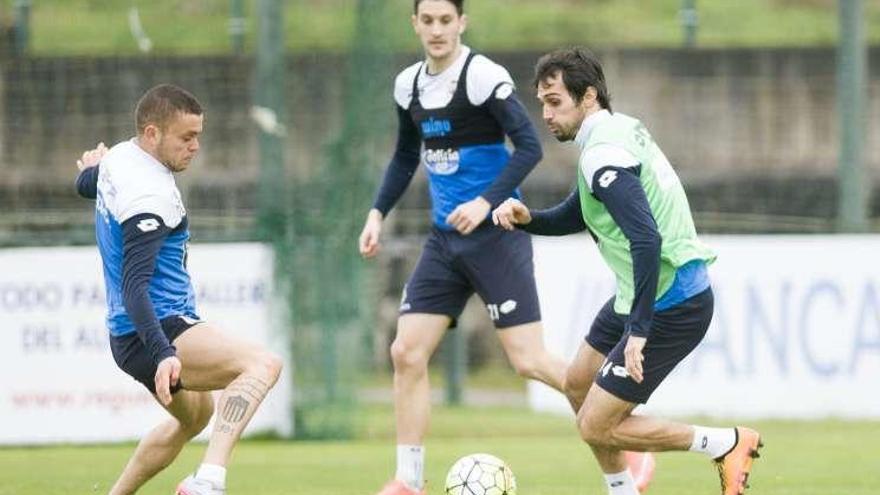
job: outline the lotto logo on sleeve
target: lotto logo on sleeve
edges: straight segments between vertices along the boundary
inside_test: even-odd
[[[606,170],[600,177],[598,182],[601,188],[606,188],[617,179],[617,171],[613,170]]]
[[[157,230],[161,224],[156,219],[152,218],[148,218],[142,220],[136,225],[138,229],[145,233]]]

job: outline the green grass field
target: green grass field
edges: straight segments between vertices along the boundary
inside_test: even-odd
[[[676,47],[681,45],[683,37],[679,16],[682,0],[607,0],[584,2],[569,0],[473,0],[465,5],[472,24],[464,40],[486,51],[541,50],[564,44],[579,43],[602,47],[639,46]],[[214,54],[231,52],[231,42],[228,32],[229,0],[134,0],[127,2],[112,0],[33,0],[32,30],[33,52],[42,55],[93,54],[137,54],[137,45],[129,31],[128,8],[133,5],[138,7],[144,30],[154,43],[154,53]],[[728,0],[696,3],[699,13],[698,45],[712,47],[833,45],[837,38],[837,0]],[[289,49],[298,52],[348,50],[352,43],[356,0],[300,0],[285,2],[285,41]],[[410,26],[411,1],[388,1],[389,19],[385,31],[389,50],[415,52],[420,48]],[[875,43],[880,42],[880,0],[865,0],[866,38]],[[244,0],[247,22],[246,44],[249,52],[253,51],[256,29],[256,0]],[[0,3],[0,20],[12,18],[12,0]]]
[[[427,443],[429,494],[441,494],[446,470],[458,456],[483,450],[505,458],[517,476],[521,495],[560,495],[605,494],[600,474],[567,418],[535,414],[517,409],[493,408],[435,408],[431,435]],[[360,415],[358,439],[344,442],[246,441],[237,448],[228,480],[228,492],[232,495],[311,495],[316,494],[359,495],[372,494],[393,472],[392,416],[389,406],[370,406]],[[751,494],[759,495],[876,495],[880,488],[880,422],[800,421],[760,421],[748,423],[762,431],[766,445],[753,470]],[[0,495],[28,495],[105,493],[133,449],[133,444],[79,447],[15,448],[0,449]],[[650,495],[718,494],[717,474],[707,459],[700,455],[685,453],[658,454],[658,469]],[[144,495],[171,494],[176,483],[196,466],[204,445],[188,445],[177,462],[141,490]],[[702,420],[702,424],[725,424],[716,420]]]

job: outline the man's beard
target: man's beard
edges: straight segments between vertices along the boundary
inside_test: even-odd
[[[175,163],[170,160],[163,160],[162,162],[165,167],[173,173],[183,172],[187,168],[187,164],[185,162],[179,163]]]
[[[559,135],[561,134],[554,135],[559,142],[568,142],[573,140],[576,134],[572,132],[566,132],[566,133]]]

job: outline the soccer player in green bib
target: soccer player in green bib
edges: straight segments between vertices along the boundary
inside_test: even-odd
[[[517,228],[539,235],[563,235],[588,230],[598,245],[599,252],[616,277],[617,291],[599,312],[567,372],[565,387],[569,395],[585,398],[576,418],[582,438],[589,444],[603,472],[610,495],[636,495],[638,491],[623,452],[691,451],[704,453],[718,464],[723,495],[744,494],[752,462],[761,444],[759,433],[746,427],[715,428],[683,424],[631,413],[636,406],[646,402],[659,384],[703,339],[713,315],[713,295],[706,267],[716,256],[697,236],[684,189],[673,168],[644,125],[633,117],[613,112],[603,72],[597,57],[584,48],[567,48],[544,55],[536,65],[534,81],[546,125],[559,141],[575,141],[580,149],[577,189],[560,204],[550,209],[531,211],[518,199],[509,199],[493,211],[493,222],[507,229]]]

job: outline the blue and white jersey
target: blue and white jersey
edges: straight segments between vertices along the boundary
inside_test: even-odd
[[[394,96],[397,105],[409,113],[423,144],[421,159],[428,171],[434,225],[445,230],[453,230],[446,222],[446,217],[459,205],[483,194],[503,171],[511,157],[505,145],[505,131],[498,119],[489,108],[490,100],[505,100],[514,92],[513,82],[507,70],[484,56],[473,54],[469,48],[462,47],[461,54],[451,66],[438,74],[428,74],[426,62],[417,63],[403,70],[395,80]],[[519,191],[514,189],[505,193],[519,198]]]
[[[123,336],[136,331],[144,332],[144,328],[136,329],[138,319],[149,322],[139,325],[154,328],[158,320],[178,315],[196,318],[195,295],[185,264],[189,234],[185,209],[171,171],[144,150],[133,139],[115,145],[102,159],[97,174],[96,221],[96,237],[103,264],[108,309],[107,324],[112,336]],[[169,345],[166,340],[156,345],[165,349],[150,349],[156,356],[169,354]],[[126,304],[138,304],[139,318],[132,318],[126,308]],[[145,286],[148,300],[141,297]]]

